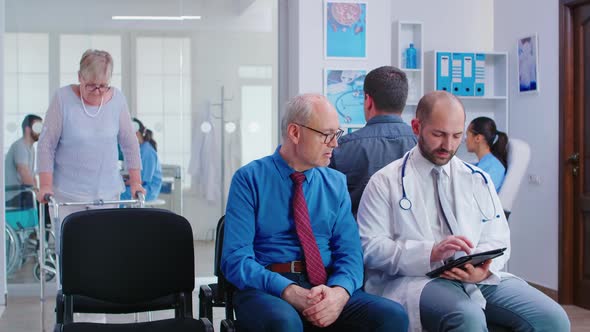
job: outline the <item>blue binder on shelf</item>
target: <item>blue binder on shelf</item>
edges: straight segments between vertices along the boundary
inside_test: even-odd
[[[462,89],[459,95],[464,96],[474,96],[475,77],[474,72],[475,67],[474,54],[472,53],[462,53]]]
[[[451,93],[458,95],[462,95],[463,87],[463,53],[453,53],[451,58],[452,64],[451,66],[452,70],[452,74]]]
[[[436,63],[437,73],[436,90],[441,90],[451,92],[451,84],[452,80],[451,73],[451,65],[452,61],[451,57],[451,53],[445,52],[437,52],[436,56],[437,58]]]
[[[485,58],[486,58],[485,54],[475,54],[475,61],[474,65],[475,71],[475,83],[474,90],[475,88],[474,95],[477,96],[485,96]]]

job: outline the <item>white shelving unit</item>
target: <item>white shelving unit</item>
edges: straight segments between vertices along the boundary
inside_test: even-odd
[[[423,26],[422,22],[408,21],[399,21],[392,24],[392,36],[394,40],[392,42],[392,65],[398,67],[407,74],[409,86],[408,97],[405,108],[402,114],[402,118],[409,124],[414,116],[417,104],[419,100],[424,94],[424,59]],[[417,68],[406,68],[406,58],[405,53],[411,42],[416,49],[416,60]]]
[[[437,84],[437,72],[438,74],[437,61],[438,53],[473,53],[474,55],[481,54],[485,55],[484,74],[483,80],[484,86],[484,92],[483,96],[458,96],[462,101],[464,105],[466,113],[466,127],[475,117],[485,116],[494,119],[499,130],[508,132],[509,125],[508,121],[509,117],[508,82],[508,54],[504,52],[449,51],[434,50],[426,53],[425,66],[425,91],[428,92],[436,90]],[[464,143],[457,155],[468,161],[475,161],[475,156],[467,152]]]

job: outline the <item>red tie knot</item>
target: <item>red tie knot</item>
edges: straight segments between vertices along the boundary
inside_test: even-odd
[[[306,177],[304,173],[300,172],[293,172],[290,176],[294,183],[299,185],[303,183],[304,180],[305,182]]]

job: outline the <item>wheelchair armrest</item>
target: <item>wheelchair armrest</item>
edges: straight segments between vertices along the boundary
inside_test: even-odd
[[[223,320],[222,320],[220,325],[221,331],[222,332],[235,332],[236,330],[234,321],[229,319],[225,319]]]
[[[213,292],[209,285],[201,285],[199,292],[199,318],[206,317],[210,321],[212,321],[213,311]]]
[[[33,190],[33,186],[31,185],[6,185],[5,187],[5,191],[20,191],[29,190]]]

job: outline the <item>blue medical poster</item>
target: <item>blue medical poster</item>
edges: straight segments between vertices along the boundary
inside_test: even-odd
[[[335,107],[339,115],[339,119],[341,127],[356,126],[361,126],[365,124],[364,109],[363,110],[364,100],[364,94],[363,85],[367,70],[357,70],[325,69],[325,83],[324,92],[326,96]]]
[[[517,49],[518,58],[519,88],[519,92],[538,92],[539,89],[538,84],[538,51],[537,36],[535,33],[534,35],[519,39]]]
[[[324,6],[325,10],[325,47],[326,57],[347,58],[366,58],[367,54],[366,47],[367,3],[358,1],[352,2],[339,2],[327,1]]]

